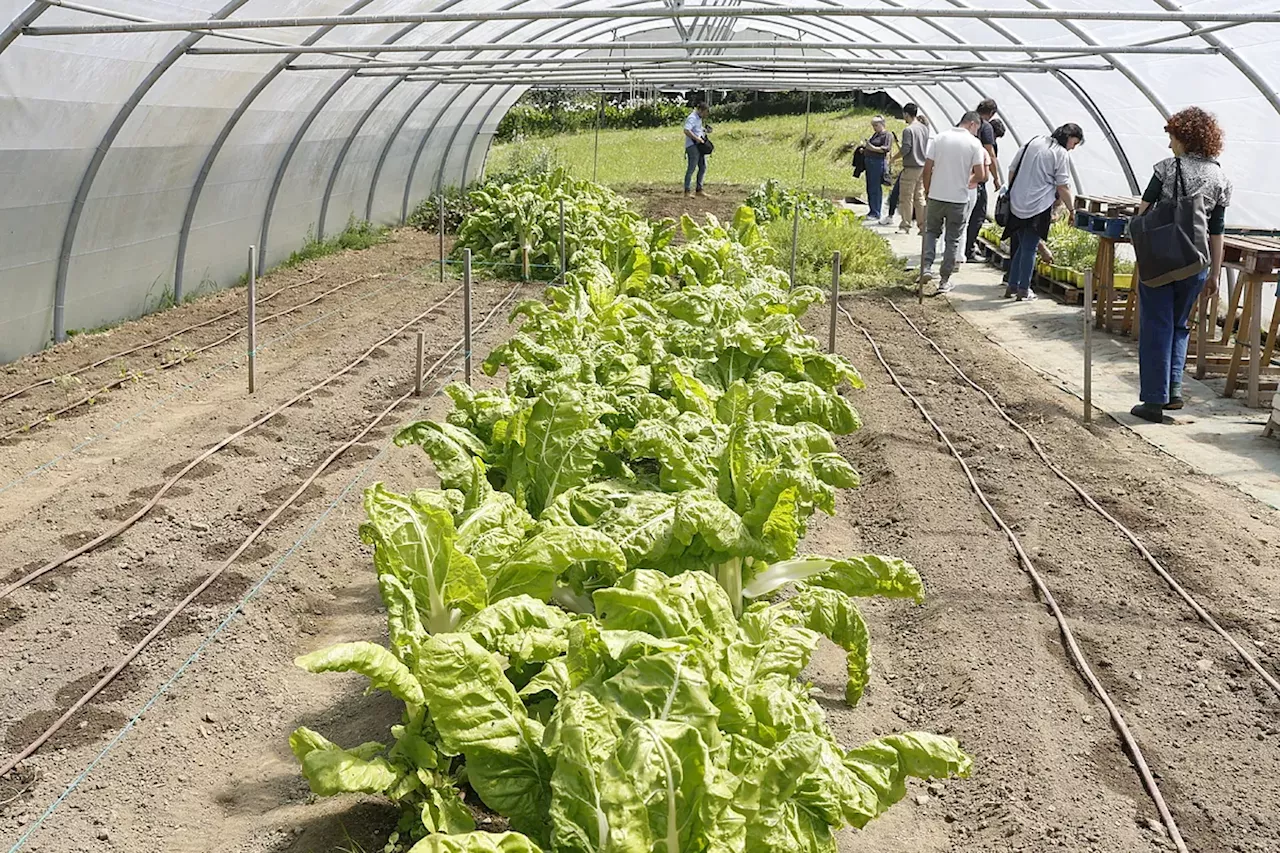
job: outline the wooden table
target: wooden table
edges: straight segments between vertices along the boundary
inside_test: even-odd
[[[1128,244],[1128,237],[1111,238],[1093,231],[1088,231],[1098,237],[1099,243],[1093,271],[1096,297],[1094,326],[1110,332],[1119,332],[1136,338],[1138,333],[1137,294],[1137,270],[1135,266],[1130,289],[1123,300],[1117,301],[1114,281],[1116,244]],[[1129,218],[1136,215],[1141,199],[1134,196],[1097,196],[1077,195],[1076,210],[1108,218]]]
[[[1265,349],[1261,339],[1262,296],[1265,288],[1273,286],[1280,267],[1280,237],[1248,232],[1227,234],[1224,238],[1224,267],[1239,272],[1234,281],[1229,278],[1226,315],[1221,336],[1214,341],[1209,340],[1211,316],[1216,320],[1219,293],[1206,291],[1201,295],[1197,310],[1194,361],[1195,377],[1226,374],[1223,397],[1232,397],[1241,383],[1241,371],[1247,363],[1246,402],[1250,407],[1260,407],[1262,390],[1275,390],[1280,382],[1280,365],[1273,364],[1277,334],[1280,329],[1280,299],[1276,304],[1270,319]]]

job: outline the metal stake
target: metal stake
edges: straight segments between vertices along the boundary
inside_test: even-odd
[[[799,229],[800,211],[798,203],[795,207],[793,215],[793,227],[792,242],[790,260],[790,277],[791,287],[794,288],[796,283],[796,270],[797,248]]]
[[[829,335],[829,353],[834,354],[836,349],[836,335],[838,316],[838,304],[840,289],[841,256],[839,251],[833,252],[832,271],[831,305]]]
[[[561,284],[565,284],[567,280],[566,236],[565,225],[565,203],[562,198],[559,202],[559,229],[560,280]]]
[[[257,255],[256,246],[250,245],[248,252],[248,285],[247,290],[248,312],[247,324],[248,346],[247,356],[248,376],[248,393],[253,394],[256,390],[256,293]]]
[[[1092,326],[1091,309],[1093,294],[1093,270],[1085,270],[1084,275],[1084,387],[1084,422],[1087,426],[1092,421]]]
[[[444,283],[446,270],[445,251],[445,198],[442,191],[439,200],[439,243],[440,265],[440,281]]]
[[[599,143],[600,128],[603,118],[605,107],[605,96],[602,90],[600,94],[600,99],[595,130],[594,155],[593,168],[593,181],[598,181]]]
[[[414,376],[414,396],[421,398],[423,387],[424,351],[424,331],[418,330],[416,337],[416,366]]]
[[[463,261],[463,319],[464,341],[464,380],[470,386],[472,377],[472,320],[471,307],[472,283],[472,253],[470,249],[465,249]]]
[[[927,228],[921,232],[921,252],[917,283],[918,297],[918,304],[923,305],[924,287],[924,275],[925,271],[924,267],[925,249],[928,236]]]
[[[804,185],[807,167],[807,156],[809,145],[810,115],[811,92],[806,92],[805,132],[802,138],[802,165],[800,179],[801,186]]]

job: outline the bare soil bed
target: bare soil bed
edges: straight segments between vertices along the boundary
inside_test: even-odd
[[[832,699],[828,706],[837,732],[851,743],[892,729],[917,728],[953,734],[976,756],[972,779],[928,786],[847,843],[847,850],[1098,851],[1128,853],[1172,848],[1099,702],[1067,659],[1056,623],[1035,594],[1009,543],[979,504],[954,459],[880,366],[864,337],[841,318],[838,348],[859,366],[869,387],[851,395],[866,423],[843,447],[864,475],[862,488],[845,494],[839,513],[812,532],[805,546],[816,552],[869,551],[905,556],[922,571],[928,598],[921,608],[892,603],[869,607],[875,675],[863,709],[848,714],[839,704],[843,667],[838,654],[817,662],[816,682]],[[1155,576],[1126,539],[1087,507],[1035,457],[1026,442],[885,304],[883,294],[865,294],[847,302],[852,315],[874,335],[891,366],[955,442],[1000,514],[1013,526],[1062,606],[1093,667],[1122,709],[1192,850],[1261,852],[1280,850],[1280,699]],[[897,303],[976,381],[984,386],[1044,445],[1051,458],[1142,539],[1176,578],[1274,673],[1280,624],[1280,527],[1273,511],[1217,481],[1198,475],[1105,418],[1086,430],[1075,398],[1050,386],[983,338],[940,301],[918,309],[910,298],[894,292]],[[813,312],[811,330],[825,340],[826,313]]]
[[[277,525],[20,773],[0,783],[0,839],[29,851],[302,853],[381,849],[395,813],[371,798],[312,799],[287,746],[288,733],[303,723],[351,745],[383,735],[399,709],[384,696],[363,696],[359,677],[308,675],[292,665],[293,657],[333,642],[383,636],[385,627],[367,550],[357,538],[361,489],[380,479],[397,491],[434,482],[420,452],[388,447],[392,430],[418,413],[441,417],[448,401],[433,397],[404,407],[337,462]],[[859,710],[843,707],[844,659],[831,648],[814,660],[813,676],[840,740],[848,746],[890,731],[926,729],[955,735],[976,758],[972,779],[912,787],[906,800],[866,830],[841,837],[844,852],[1085,851],[1132,853],[1170,849],[1100,704],[1068,662],[1057,630],[1003,537],[976,502],[954,461],[881,369],[861,335],[842,321],[838,346],[862,371],[869,387],[851,395],[866,423],[842,448],[863,473],[863,488],[842,495],[838,516],[816,523],[804,547],[818,553],[878,552],[904,556],[921,569],[929,598],[923,606],[870,602],[874,680]],[[1280,849],[1280,701],[1156,579],[1127,542],[1083,505],[968,386],[873,293],[846,303],[974,466],[982,485],[1028,546],[1139,739],[1193,851],[1268,853]],[[53,422],[0,449],[0,545],[9,581],[108,528],[140,506],[185,460],[346,363],[455,287],[417,269],[435,258],[434,237],[401,231],[388,246],[322,260],[300,278],[322,275],[286,303],[363,274],[385,275],[281,321],[292,333],[262,352],[258,394],[245,394],[243,367],[209,372],[244,348],[240,342],[125,387],[79,417]],[[0,712],[5,758],[45,727],[213,567],[329,453],[408,387],[413,337],[405,334],[347,375],[198,467],[142,522],[112,542],[0,602],[0,654],[7,676]],[[1280,624],[1280,532],[1273,512],[1161,455],[1109,421],[1082,428],[1076,402],[1004,355],[939,302],[907,311],[1032,431],[1059,463],[1140,536],[1190,590],[1274,671]],[[7,382],[67,369],[190,323],[200,304],[119,328],[102,350],[92,337],[45,354]],[[428,363],[458,337],[460,324],[453,303],[426,321]],[[476,322],[512,290],[510,283],[482,282],[476,292]],[[650,215],[673,215],[686,201],[680,194],[636,193]],[[689,205],[729,216],[743,192],[713,192]],[[480,355],[507,335],[504,309],[476,338]],[[814,311],[811,330],[825,340],[825,312]]]
[[[647,217],[655,219],[670,218],[678,220],[686,213],[700,222],[709,212],[724,222],[729,222],[751,189],[733,185],[721,186],[712,184],[706,187],[704,196],[685,196],[681,187],[675,183],[669,186],[659,185],[638,185],[621,188],[619,192],[635,201],[637,210]]]

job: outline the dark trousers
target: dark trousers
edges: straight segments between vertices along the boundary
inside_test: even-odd
[[[892,217],[898,209],[900,195],[901,173],[895,181],[888,200],[888,207],[887,216]]]
[[[684,192],[690,192],[695,170],[697,174],[696,190],[702,191],[707,167],[706,155],[702,154],[695,145],[686,146],[687,167],[684,182]]]
[[[1157,287],[1139,284],[1139,342],[1140,398],[1143,403],[1162,405],[1169,402],[1170,396],[1180,396],[1190,334],[1187,324],[1196,301],[1204,287],[1208,274],[1207,270],[1192,277]]]
[[[883,200],[883,180],[886,163],[885,157],[879,156],[868,156],[865,158],[867,199],[869,210],[869,220],[875,220],[880,219]]]
[[[980,184],[977,189],[977,197],[970,216],[964,249],[965,258],[973,256],[975,252],[978,236],[987,216],[987,193],[985,184]]]

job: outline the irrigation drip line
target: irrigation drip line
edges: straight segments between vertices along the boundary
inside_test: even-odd
[[[461,284],[425,311],[419,314],[373,345],[345,367],[264,414],[247,426],[226,437],[196,457],[175,474],[142,507],[126,520],[105,533],[34,570],[0,591],[1,600],[40,577],[93,550],[127,530],[152,510],[170,489],[198,465],[211,457],[237,439],[260,427],[271,418],[346,374],[362,363],[374,352],[447,303],[462,290]]]
[[[374,458],[369,461],[347,484],[310,526],[253,586],[249,588],[218,625],[204,637],[197,647],[90,762],[17,840],[8,853],[17,853],[55,811],[141,720],[144,715],[171,689],[185,672],[226,628],[298,549],[310,539],[332,512],[364,477],[386,454],[392,445],[389,440]],[[519,290],[518,285],[477,325],[477,330],[481,329],[509,303]],[[447,380],[457,375],[461,368],[456,366],[445,378],[432,396],[439,397]],[[411,393],[403,396],[388,410],[393,409],[410,397]],[[435,365],[423,375],[435,372]],[[460,341],[454,344],[453,350],[462,345]],[[436,364],[445,361],[447,355]],[[369,432],[367,427],[362,434]]]
[[[94,362],[71,371],[42,379],[10,392],[0,397],[0,404],[37,388],[53,384],[60,379],[76,376],[87,371],[104,365],[117,359],[160,345],[189,332],[206,327],[221,320],[243,313],[243,308],[236,309],[219,314],[202,322],[181,329],[163,337],[102,358]],[[322,276],[318,275],[304,281],[280,288],[258,300],[259,306],[270,301],[282,294],[318,281]]]
[[[976,497],[1010,542],[1020,562],[1056,621],[1068,652],[1078,670],[1106,708],[1114,726],[1177,851],[1189,853],[1178,827],[1140,748],[1120,711],[1090,666],[1052,592],[1015,534],[992,505],[959,451],[917,397],[908,390],[885,359],[877,343],[868,330],[859,324],[843,306],[838,308],[853,327],[861,332],[871,346],[876,357],[896,387],[913,404],[960,465]]]
[[[183,364],[193,357],[235,339],[249,327],[241,326],[215,341],[184,354],[178,358],[155,367],[129,373],[91,392],[84,397],[53,412],[49,412],[27,425],[12,429],[0,435],[0,442],[19,434],[25,434],[43,424],[87,404],[93,403],[98,396],[125,384]],[[292,307],[260,318],[256,323],[262,323],[286,316],[315,303],[343,289],[376,276],[360,276]]]
[[[1231,645],[1245,662],[1255,671],[1274,692],[1280,695],[1280,682],[1226,630],[1207,611],[1172,575],[1154,556],[1133,532],[1104,508],[1083,488],[1050,459],[1037,439],[1019,423],[1011,417],[988,390],[974,381],[927,335],[920,330],[913,321],[890,300],[886,300],[892,309],[901,316],[915,333],[930,345],[956,373],[967,384],[986,398],[1003,420],[1024,435],[1034,451],[1054,474],[1072,489],[1085,504],[1114,526],[1135,548],[1145,561],[1192,610],[1202,621]]]

